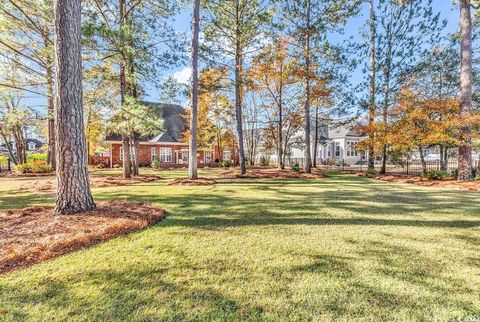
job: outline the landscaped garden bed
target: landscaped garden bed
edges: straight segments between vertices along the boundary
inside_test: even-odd
[[[212,185],[216,183],[216,181],[212,179],[208,178],[199,178],[195,180],[186,179],[182,178],[176,178],[169,183],[169,185],[186,186],[199,186]]]
[[[221,176],[232,179],[237,178],[250,178],[254,179],[273,178],[285,179],[294,178],[304,178],[309,179],[322,178],[326,177],[325,173],[321,172],[306,173],[301,171],[284,170],[280,170],[275,168],[270,168],[256,167],[248,170],[246,174],[241,174],[236,170],[221,173]]]
[[[357,175],[383,181],[398,183],[403,183],[419,185],[424,186],[441,186],[439,187],[448,186],[456,186],[467,189],[473,191],[480,191],[480,181],[464,181],[453,179],[435,180],[427,179],[421,176],[416,175],[394,174],[387,174],[383,175],[377,174],[372,174],[364,172],[358,172]]]
[[[138,202],[114,201],[99,202],[96,209],[86,213],[74,215],[52,215],[52,207],[33,207],[17,210],[9,210],[0,212],[0,274],[24,267],[68,253],[78,249],[105,241],[119,235],[142,229],[159,221],[164,218],[164,210],[149,204]]]
[[[121,176],[90,176],[90,186],[93,188],[115,186],[121,186],[134,184],[151,182],[156,181],[162,179],[156,175],[143,175],[126,179]],[[55,189],[56,180],[53,178],[50,180],[44,180],[26,184],[20,187],[20,190],[25,191],[51,191]]]

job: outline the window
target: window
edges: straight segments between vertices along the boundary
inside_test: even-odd
[[[28,150],[29,150],[31,151],[36,149],[36,144],[33,142],[29,142],[28,145]]]
[[[331,149],[330,144],[327,148],[327,156],[330,157],[331,157]]]
[[[172,149],[170,148],[161,147],[160,150],[160,161],[163,162],[172,162]]]
[[[156,157],[156,147],[152,147],[151,150],[151,161],[154,161]]]
[[[124,156],[124,152],[123,147],[120,147],[120,153],[119,151],[120,155],[120,161],[123,161]]]
[[[340,157],[341,155],[341,153],[340,142],[335,142],[335,155],[336,157]]]
[[[230,161],[231,159],[231,151],[228,149],[224,149],[223,154],[223,160],[225,160]]]
[[[205,151],[205,163],[211,163],[211,152],[209,151]]]
[[[182,161],[184,162],[188,162],[189,158],[189,151],[187,150],[183,150],[181,151],[182,153]]]
[[[357,146],[357,142],[351,141],[347,141],[347,148],[346,146],[347,152],[347,157],[357,157],[358,155]]]

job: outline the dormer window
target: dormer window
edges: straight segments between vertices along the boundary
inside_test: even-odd
[[[36,149],[36,144],[33,142],[29,142],[28,145],[28,150],[31,151]]]

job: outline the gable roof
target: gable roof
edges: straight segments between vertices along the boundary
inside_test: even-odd
[[[358,124],[357,122],[353,122],[351,123],[329,127],[328,132],[328,138],[331,139],[337,138],[354,137],[362,137],[366,135],[358,128]]]
[[[187,128],[187,123],[185,117],[185,110],[181,105],[171,104],[148,102],[142,102],[142,104],[150,108],[152,113],[163,123],[163,129],[155,134],[140,138],[140,142],[163,143],[174,143],[181,142],[183,138],[182,134]],[[121,135],[111,133],[106,136],[106,141],[121,141]]]

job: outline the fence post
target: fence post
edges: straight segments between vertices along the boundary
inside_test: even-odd
[[[409,172],[409,161],[407,158],[406,165],[406,173],[408,176]]]

